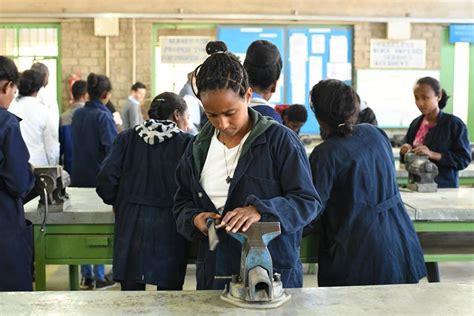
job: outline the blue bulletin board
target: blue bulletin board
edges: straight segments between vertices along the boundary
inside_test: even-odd
[[[260,39],[268,40],[278,47],[282,56],[283,62],[282,76],[279,81],[279,88],[270,101],[276,104],[292,104],[297,103],[305,105],[308,111],[308,120],[301,130],[302,134],[319,134],[319,126],[310,108],[309,92],[316,83],[323,79],[333,78],[341,80],[352,86],[352,54],[353,46],[352,27],[339,27],[335,26],[327,27],[236,27],[218,27],[217,38],[225,42],[230,50],[244,60],[247,47],[254,41]]]
[[[313,112],[310,110],[310,89],[321,80],[331,78],[341,80],[352,86],[352,28],[348,27],[319,27],[317,28],[289,28],[287,31],[287,49],[285,63],[285,77],[287,78],[285,86],[286,96],[287,103],[292,104],[296,103],[305,105],[308,112],[308,120],[301,130],[302,134],[319,134],[319,126]]]
[[[240,57],[241,62],[244,62],[247,49],[251,43],[257,40],[266,40],[274,44],[278,48],[283,60],[284,44],[284,28],[280,27],[240,27],[234,26],[230,27],[224,26],[226,27],[219,27],[217,33],[217,38],[225,43],[230,51]],[[280,104],[284,103],[284,92],[283,88],[284,84],[284,78],[280,77],[276,93],[272,97],[271,102],[275,104]]]

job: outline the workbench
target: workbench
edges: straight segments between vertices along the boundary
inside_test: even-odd
[[[285,290],[293,296],[287,303],[276,309],[263,310],[241,309],[220,300],[220,291],[144,292],[97,291],[69,292],[42,292],[0,293],[0,315],[114,315],[134,314],[139,315],[244,315],[248,316],[259,315],[377,315],[385,314],[389,315],[400,314],[411,315],[415,314],[432,315],[473,315],[473,304],[474,284],[432,283],[430,284],[367,286],[290,289]]]
[[[113,253],[114,216],[111,206],[104,204],[93,188],[67,188],[71,203],[71,208],[63,212],[53,213],[48,213],[46,224],[44,233],[40,230],[44,219],[44,210],[38,211],[38,197],[25,205],[25,218],[33,223],[35,274],[35,290],[40,291],[46,290],[46,264],[69,265],[70,290],[79,290],[78,265],[83,264],[111,264]]]
[[[34,231],[34,245],[36,278],[35,290],[46,290],[46,281],[45,266],[49,264],[64,264],[69,265],[70,286],[71,290],[79,289],[78,264],[112,264],[113,246],[114,216],[111,207],[103,203],[93,189],[83,188],[68,188],[67,190],[71,197],[71,209],[58,213],[49,213],[45,232],[40,231],[43,220],[43,211],[37,211],[38,198],[25,205],[25,217],[33,223]],[[474,188],[462,188],[458,189],[441,189],[435,193],[401,192],[402,198],[407,204],[407,211],[410,217],[414,222],[416,230],[421,233],[454,233],[465,232],[471,240],[474,233]],[[440,253],[431,248],[425,252],[425,261],[430,262],[447,261],[474,260],[474,250],[464,246],[459,248],[454,247],[452,252],[444,250]],[[301,250],[302,261],[306,263],[317,263],[317,237],[309,236],[302,241]]]

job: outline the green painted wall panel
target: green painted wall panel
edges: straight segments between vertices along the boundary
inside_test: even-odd
[[[448,95],[452,96],[454,84],[454,45],[449,42],[449,32],[448,28],[444,28],[442,36],[441,55],[440,84],[444,88]],[[450,98],[447,105],[444,110],[445,112],[449,113],[453,113],[453,107],[452,98]]]
[[[469,86],[468,109],[468,122],[469,140],[474,143],[474,45],[472,44],[470,45],[469,72]]]

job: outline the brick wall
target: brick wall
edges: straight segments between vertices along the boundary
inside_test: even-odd
[[[63,109],[68,109],[67,84],[68,76],[75,73],[85,80],[90,72],[105,74],[105,38],[94,36],[94,23],[92,19],[68,20],[62,22],[62,40],[61,45],[62,65]],[[120,110],[127,99],[132,80],[132,21],[128,19],[120,19],[120,36],[110,37],[110,77],[113,87],[112,100]],[[152,22],[136,20],[136,80],[141,81],[147,86],[147,99],[142,111],[146,112],[150,100],[152,65]],[[354,69],[364,69],[370,67],[370,38],[386,38],[386,23],[355,23],[354,28]],[[425,39],[427,43],[427,69],[440,69],[441,38],[442,26],[431,24],[412,24],[411,39]]]
[[[90,72],[105,74],[106,70],[105,62],[105,38],[94,36],[94,21],[91,19],[66,21],[61,23],[61,33],[62,39],[61,43],[62,79],[62,98],[63,110],[68,108],[67,81],[70,74],[77,74],[85,81]],[[109,38],[110,71],[109,76],[113,86],[112,101],[118,109],[122,108],[128,97],[130,87],[133,83],[132,68],[133,45],[132,32],[132,21],[128,19],[121,19],[119,36]],[[147,99],[150,98],[152,63],[151,49],[152,41],[152,23],[136,21],[136,80],[144,83],[147,87]]]
[[[387,23],[356,23],[354,26],[354,77],[355,79],[357,69],[365,69],[370,68],[370,39],[385,39],[387,31]],[[426,69],[440,69],[441,35],[442,37],[442,26],[433,24],[411,24],[411,39],[422,39],[426,40]]]

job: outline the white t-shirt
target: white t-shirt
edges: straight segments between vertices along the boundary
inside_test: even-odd
[[[57,133],[55,133],[56,129],[52,123],[49,110],[35,97],[23,97],[15,99],[9,107],[9,111],[21,118],[20,127],[21,133],[29,152],[30,156],[29,162],[34,166],[54,166],[58,164],[59,160],[59,144],[56,137]]]
[[[53,130],[55,140],[58,141],[59,125],[59,119],[60,117],[58,104],[54,94],[50,91],[53,91],[49,88],[42,87],[39,91],[37,97],[38,101],[44,105],[49,111],[49,118],[54,129]]]
[[[224,207],[227,199],[230,183],[226,182],[227,177],[233,178],[233,176],[241,154],[242,147],[249,135],[250,131],[242,138],[240,145],[234,147],[230,149],[220,142],[217,137],[217,129],[212,138],[204,166],[201,174],[200,183],[203,188],[217,209]]]

